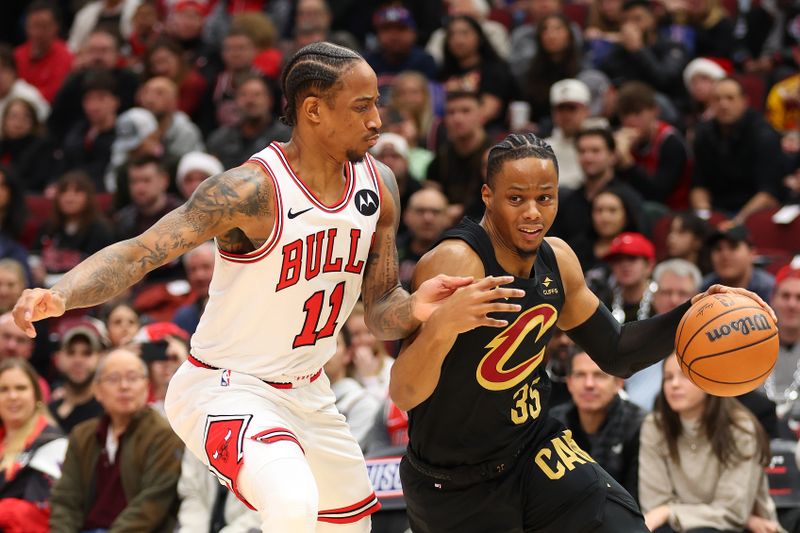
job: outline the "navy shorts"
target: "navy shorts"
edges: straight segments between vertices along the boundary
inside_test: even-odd
[[[401,463],[400,471],[410,525],[414,533],[474,532],[479,533],[609,533],[614,532],[649,533],[637,504],[627,491],[578,447],[567,430],[521,453],[512,465],[490,479],[468,483],[450,482],[430,473],[423,473],[406,458]]]

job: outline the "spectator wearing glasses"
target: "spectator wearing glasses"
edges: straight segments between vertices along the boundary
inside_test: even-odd
[[[146,405],[148,392],[148,373],[146,364],[134,353],[126,349],[118,349],[109,353],[99,364],[94,381],[95,395],[106,413],[102,416],[79,424],[71,434],[61,478],[54,488],[52,496],[51,532],[118,530],[162,532],[173,531],[177,502],[176,488],[180,472],[182,445],[167,423],[157,412]]]

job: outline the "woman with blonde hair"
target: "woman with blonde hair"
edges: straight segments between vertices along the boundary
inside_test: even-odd
[[[67,446],[67,440],[49,416],[36,373],[27,361],[17,358],[9,358],[0,362],[0,531],[7,533],[46,533],[49,529],[48,523],[50,512],[50,492],[52,485],[59,477]]]
[[[657,398],[654,411],[645,418],[640,435],[639,478],[639,497],[647,526],[656,533],[690,532],[695,533],[737,532],[772,533],[783,531],[777,521],[774,502],[770,498],[766,474],[764,468],[769,462],[769,445],[766,434],[757,419],[736,399],[708,395],[691,382],[681,371],[676,355],[672,355],[664,361],[662,389]]]
[[[427,148],[435,146],[435,126],[438,122],[434,113],[431,93],[428,80],[424,75],[416,71],[404,71],[395,76],[392,82],[390,97],[390,107],[410,116],[416,126],[417,132],[416,146]]]

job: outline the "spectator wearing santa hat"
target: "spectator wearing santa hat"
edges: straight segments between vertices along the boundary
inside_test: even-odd
[[[179,161],[176,174],[176,184],[179,191],[184,199],[188,199],[195,191],[202,181],[211,176],[222,173],[225,170],[222,164],[215,156],[199,151],[193,151],[184,155]]]
[[[690,61],[683,72],[683,81],[691,99],[692,112],[696,121],[707,120],[712,117],[710,104],[713,96],[714,83],[727,75],[726,70],[718,63],[711,59],[700,57]]]

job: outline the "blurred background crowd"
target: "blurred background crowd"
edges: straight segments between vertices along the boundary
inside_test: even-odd
[[[567,423],[582,446],[638,498],[653,531],[800,531],[800,480],[795,459],[800,417],[800,0],[174,0],[3,0],[0,4],[0,531],[100,531],[204,531],[234,533],[259,529],[257,517],[227,492],[200,462],[185,453],[161,415],[168,379],[187,356],[189,343],[206,301],[216,253],[212,242],[153,272],[118,300],[38,323],[34,340],[18,329],[8,313],[25,287],[50,287],[67,271],[105,245],[137,235],[190,196],[205,178],[244,162],[271,142],[287,142],[292,131],[279,120],[283,106],[279,77],[283,63],[301,46],[324,39],[360,51],[378,75],[383,135],[370,152],[395,172],[403,210],[397,242],[402,283],[408,287],[415,264],[447,229],[465,215],[479,217],[488,149],[510,132],[534,132],[552,144],[560,163],[559,213],[550,234],[568,240],[584,267],[588,283],[622,323],[670,310],[715,282],[751,289],[772,304],[779,318],[781,347],[777,366],[762,388],[737,399],[710,398],[684,379],[672,358],[624,380],[606,375],[562,333],[555,336],[546,350],[553,414]],[[387,399],[389,371],[398,346],[374,340],[358,307],[345,325],[336,355],[325,368],[341,409],[369,458],[399,457],[407,441],[407,416]],[[376,459],[369,466],[385,508],[373,518],[375,532],[405,530],[395,462]]]

